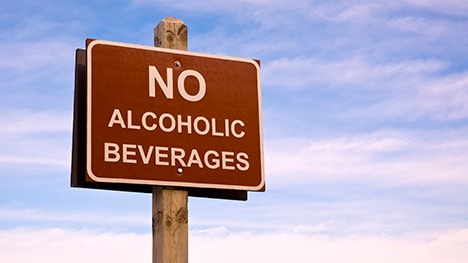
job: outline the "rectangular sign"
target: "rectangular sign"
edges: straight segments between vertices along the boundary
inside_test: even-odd
[[[88,181],[93,182],[135,184],[258,191],[264,190],[263,146],[262,141],[260,79],[259,64],[253,60],[128,44],[97,40],[87,42],[87,77],[86,172]]]

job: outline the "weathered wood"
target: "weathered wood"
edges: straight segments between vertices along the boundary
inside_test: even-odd
[[[182,50],[188,50],[188,29],[184,22],[174,17],[165,17],[154,29],[154,46],[159,47]]]
[[[153,263],[183,263],[188,262],[188,198],[187,191],[183,190],[178,190],[164,189],[161,187],[153,187],[153,213],[152,217],[153,231]]]
[[[188,263],[188,190],[180,190],[168,189],[154,186],[152,193],[152,216],[153,238],[153,263]],[[154,46],[159,47],[183,50],[187,50],[187,36],[188,32],[187,27],[181,20],[173,17],[166,17],[154,28]]]

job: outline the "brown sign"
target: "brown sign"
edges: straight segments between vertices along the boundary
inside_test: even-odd
[[[89,42],[87,48],[87,180],[97,182],[209,188],[261,191],[264,186],[263,153],[261,125],[260,71],[258,63],[254,60],[204,54],[105,41],[95,40]]]

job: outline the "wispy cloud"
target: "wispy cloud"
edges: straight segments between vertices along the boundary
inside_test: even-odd
[[[445,182],[468,182],[466,171],[468,167],[465,161],[468,157],[467,147],[468,141],[464,131],[455,132],[450,130],[430,133],[422,132],[415,132],[403,133],[396,131],[386,131],[342,137],[317,140],[311,139],[291,139],[266,141],[266,155],[267,169],[270,180],[279,185],[299,184],[327,180],[366,180],[371,178],[387,182],[391,181],[401,183],[430,182],[434,183]]]
[[[334,117],[379,119],[380,120],[397,119],[404,121],[411,121],[422,118],[432,120],[454,120],[468,118],[468,110],[465,103],[468,99],[468,72],[445,73],[448,67],[446,62],[435,60],[415,60],[401,61],[394,63],[376,63],[361,57],[352,58],[338,61],[326,61],[315,58],[283,58],[267,62],[263,67],[264,87],[273,88],[292,93],[301,92],[313,97],[325,92],[333,98],[340,97],[346,98],[340,106],[346,111]]]
[[[438,262],[457,263],[465,262],[467,257],[468,233],[467,229],[457,229],[439,233],[421,233],[397,239],[392,237],[359,235],[346,237],[331,237],[323,235],[306,235],[299,233],[273,233],[257,235],[248,232],[217,235],[212,232],[204,232],[191,233],[190,240],[189,256],[190,262],[302,262],[306,261],[335,262],[354,262],[358,263],[377,262],[399,262],[403,263],[418,262],[434,263]],[[142,235],[127,233],[114,233],[110,232],[100,233],[88,231],[76,231],[61,229],[14,229],[0,232],[0,260],[7,262],[17,262],[46,261],[52,263],[65,261],[70,262],[96,261],[103,262],[140,262],[151,261],[151,234]]]
[[[446,68],[444,61],[430,60],[399,61],[395,63],[377,63],[360,56],[335,61],[326,60],[312,57],[304,58],[282,58],[270,61],[266,63],[263,68],[263,75],[266,87],[287,89],[291,88],[314,89],[326,87],[340,89],[353,89],[357,93],[363,89],[370,91],[393,88],[402,89],[401,84],[406,83],[404,88],[406,88],[417,80],[437,73]]]
[[[151,236],[128,233],[98,233],[87,231],[77,231],[54,228],[41,230],[29,229],[15,229],[7,231],[0,231],[0,259],[5,262],[22,262],[41,261],[53,263],[54,262],[81,262],[85,261],[94,262],[141,262],[150,261],[151,255]]]
[[[6,136],[47,133],[58,133],[62,132],[71,133],[72,117],[72,113],[69,112],[41,111],[34,112],[29,109],[15,109],[12,111],[2,111],[0,117],[0,122],[4,124],[0,128],[0,135]]]
[[[401,2],[407,3],[411,5],[429,10],[436,13],[440,13],[455,16],[466,17],[468,12],[468,5],[465,1],[450,0],[442,2],[435,0],[405,0]]]
[[[191,262],[304,262],[461,262],[467,258],[466,190],[468,183],[468,140],[466,127],[468,115],[468,86],[466,20],[468,5],[460,1],[404,0],[385,2],[372,0],[328,1],[291,0],[185,1],[176,2],[137,0],[116,3],[92,1],[59,3],[53,0],[24,3],[6,2],[0,13],[0,70],[0,170],[2,181],[0,208],[0,261],[11,262],[45,261],[50,262],[124,262],[149,261],[151,256],[150,218],[145,215],[144,200],[117,193],[89,190],[68,189],[71,143],[74,49],[83,47],[85,37],[91,37],[128,42],[146,39],[151,46],[152,27],[166,15],[175,15],[189,23],[189,48],[194,51],[257,58],[262,62],[262,84],[267,192],[250,194],[248,203],[190,198],[190,244]],[[126,231],[140,232],[144,225],[143,235],[121,232]]]
[[[193,249],[191,250],[195,261],[206,262],[236,262],[240,261],[253,262],[283,262],[287,261],[298,262],[384,262],[462,262],[468,255],[464,248],[468,241],[468,234],[466,230],[456,230],[451,232],[437,233],[425,238],[411,236],[400,239],[382,236],[355,236],[340,238],[332,238],[325,236],[309,236],[305,235],[280,233],[260,235],[252,235],[248,233],[236,234],[221,238],[208,238],[196,236],[192,238]],[[232,248],[236,248],[236,253],[232,253]],[[217,247],[216,251],[211,249]]]
[[[60,223],[65,225],[78,224],[82,226],[89,225],[99,225],[104,221],[114,226],[131,226],[135,228],[143,226],[148,226],[148,229],[151,221],[149,215],[140,215],[111,214],[103,212],[55,212],[44,210],[0,207],[0,221],[5,222],[3,223],[14,222],[17,224],[26,224],[26,223],[51,225]]]
[[[0,112],[0,120],[3,124],[0,128],[0,165],[21,165],[25,164],[34,165],[42,165],[66,167],[70,165],[71,130],[72,128],[71,113],[67,112],[57,112],[51,111],[33,112],[27,109],[17,109],[13,111],[6,111]]]

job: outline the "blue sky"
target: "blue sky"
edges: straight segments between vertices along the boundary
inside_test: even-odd
[[[261,0],[226,1],[181,0],[176,2],[152,0],[116,1],[18,1],[4,1],[0,13],[0,209],[0,262],[28,262],[32,260],[48,262],[149,262],[151,255],[151,196],[143,194],[69,188],[74,82],[74,53],[76,48],[83,48],[86,37],[145,45],[153,45],[153,28],[166,16],[177,16],[189,26],[189,51],[260,59],[262,66],[262,106],[267,192],[250,194],[247,202],[193,198],[189,199],[190,262],[466,262],[468,258],[468,74],[468,3],[454,0],[341,1]]]

